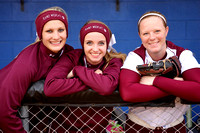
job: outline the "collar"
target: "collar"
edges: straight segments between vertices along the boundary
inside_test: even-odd
[[[104,65],[105,61],[104,59],[98,64],[97,65],[93,65],[91,64],[87,61],[85,55],[83,59],[84,61],[84,66],[88,68],[95,69],[102,69],[100,68]]]
[[[162,60],[167,59],[171,57],[176,55],[176,49],[171,49],[168,47],[167,46],[166,53],[166,54],[163,59],[160,60]],[[145,64],[149,64],[151,62],[155,62],[148,53],[146,49],[145,52],[146,55],[145,60]]]

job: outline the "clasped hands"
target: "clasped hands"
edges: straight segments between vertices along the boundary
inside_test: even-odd
[[[67,78],[67,79],[72,78],[74,77],[73,70],[73,69],[68,73]],[[96,72],[94,73],[99,74],[103,74],[102,70],[98,69],[94,71]]]
[[[140,80],[140,83],[146,85],[153,85],[153,82],[156,76],[142,76]],[[183,78],[179,77],[175,77],[174,80],[184,81]]]

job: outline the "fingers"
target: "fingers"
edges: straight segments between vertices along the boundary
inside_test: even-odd
[[[103,74],[102,70],[98,69],[94,72],[97,74]]]

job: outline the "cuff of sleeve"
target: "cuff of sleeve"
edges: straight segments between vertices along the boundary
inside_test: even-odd
[[[154,86],[158,86],[160,78],[163,78],[161,76],[157,76],[154,78],[153,85]]]
[[[73,71],[74,78],[76,75],[76,66],[74,67],[72,73]]]
[[[74,76],[78,76],[77,73],[77,72],[82,70],[80,69],[84,66],[75,66],[73,69],[73,74]]]

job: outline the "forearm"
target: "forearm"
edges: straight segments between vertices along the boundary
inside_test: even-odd
[[[169,94],[163,91],[156,87],[151,85],[148,85],[140,84],[140,77],[141,79],[140,75],[135,72],[132,71],[127,69],[122,69],[120,75],[120,92],[121,96],[125,101],[132,102],[145,102],[153,100],[164,97],[169,95]]]
[[[105,69],[100,71],[96,70],[90,70],[82,66],[82,67],[77,66],[74,70],[75,70],[75,75],[77,75],[84,83],[85,84],[95,91],[101,95],[108,95],[112,94],[113,91],[117,88],[119,80],[120,69],[122,65],[122,60],[118,58],[114,58],[110,60],[108,65]]]
[[[167,78],[159,76],[160,77],[156,77],[153,83],[153,85],[161,89],[162,90],[167,92],[171,94],[179,97],[190,101],[199,102],[200,100],[200,91],[199,70],[195,69],[197,70],[189,70],[183,73],[183,75],[184,81],[181,81]]]
[[[72,62],[75,60],[70,58],[74,57],[73,55],[69,56],[65,56],[63,55],[53,68],[51,70],[47,76],[46,81],[45,79],[44,91],[45,95],[51,97],[61,97],[65,95],[67,95],[78,92],[89,88],[85,85],[84,85],[82,81],[75,77],[69,78],[67,78],[68,74],[71,72],[74,67],[76,63]],[[72,52],[71,54],[73,54]]]
[[[101,95],[108,95],[112,93],[117,86],[118,82],[118,79],[116,82],[111,76],[107,75],[106,76],[102,74],[98,74],[93,71],[95,70],[89,70],[86,68],[82,66],[78,66],[74,68],[74,72],[77,77],[86,85],[88,86],[95,91]]]
[[[51,97],[60,97],[71,94],[88,89],[88,87],[87,86],[83,84],[83,82],[76,78],[69,79],[65,79],[66,78],[62,79],[52,79],[46,82],[45,80],[44,91],[45,95]]]

